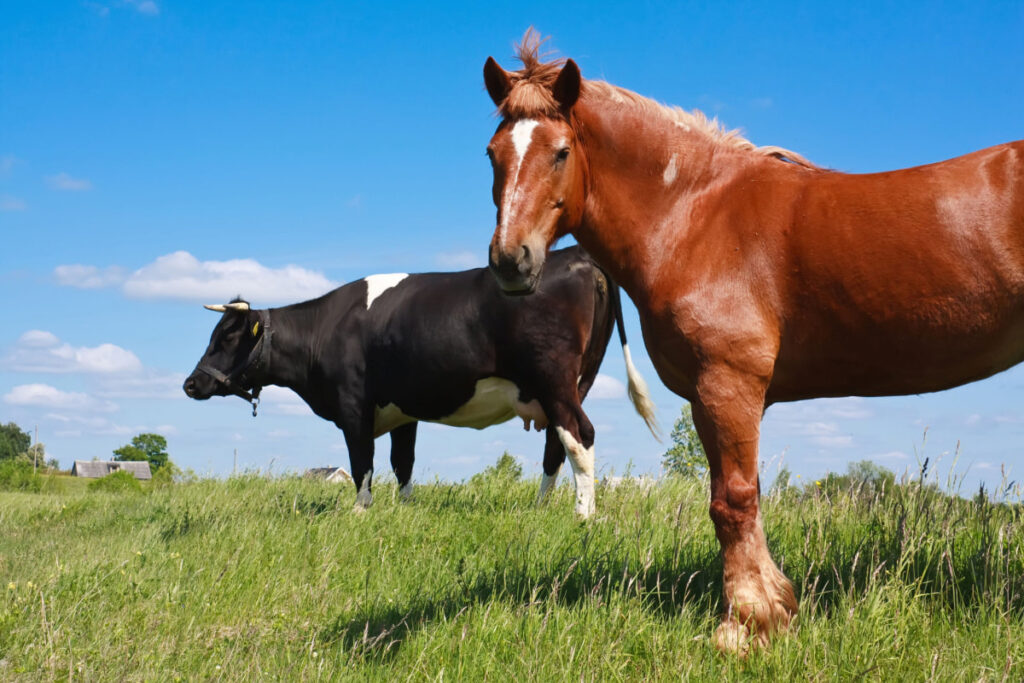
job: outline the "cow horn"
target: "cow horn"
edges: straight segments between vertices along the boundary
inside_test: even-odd
[[[225,305],[228,309],[238,311],[250,311],[250,303],[242,301],[240,302],[233,302]]]
[[[217,312],[222,312],[226,311],[226,306],[222,304],[218,304],[214,305],[204,305],[205,309]]]

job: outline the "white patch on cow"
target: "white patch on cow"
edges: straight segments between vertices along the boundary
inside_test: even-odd
[[[400,497],[404,500],[408,500],[412,497],[413,485],[411,480],[399,489],[399,493]]]
[[[434,421],[447,425],[480,429],[503,422],[518,416],[524,420],[524,426],[528,429],[531,420],[535,422],[538,431],[547,426],[547,419],[537,399],[524,403],[519,400],[519,388],[511,381],[495,377],[480,379],[476,384],[474,394],[470,399],[451,414]]]
[[[561,466],[559,465],[554,474],[550,475],[543,473],[537,500],[537,505],[540,506],[545,501],[549,494],[551,489],[555,486],[558,478],[559,472]]]
[[[566,430],[559,426],[555,426],[556,432],[565,449],[573,470],[576,493],[576,513],[585,518],[592,516],[595,511],[594,480],[594,468],[595,462],[594,447],[585,448]]]
[[[407,415],[394,403],[375,408],[374,425],[374,438],[378,437],[404,424],[420,420],[439,423],[451,426],[481,429],[507,421],[517,416],[524,420],[524,428],[528,430],[532,421],[537,431],[547,428],[548,421],[539,402],[535,399],[525,403],[519,400],[520,389],[511,381],[495,377],[489,377],[477,381],[473,396],[449,415],[435,419],[419,418]]]
[[[389,274],[379,274],[366,277],[365,280],[367,287],[367,295],[366,308],[369,310],[375,299],[379,297],[382,293],[398,284],[409,275],[405,273],[393,273]]]
[[[411,417],[403,413],[400,408],[393,403],[390,403],[382,407],[375,407],[374,422],[374,438],[390,432],[400,426],[416,421],[416,418]]]
[[[531,142],[533,131],[540,122],[532,119],[521,119],[513,127],[511,134],[513,143],[517,156],[515,168],[511,176],[511,182],[506,184],[502,205],[502,219],[499,229],[499,246],[504,246],[509,223],[513,220],[515,202],[519,195],[518,180],[523,160]]]
[[[676,178],[678,170],[677,165],[677,154],[672,154],[672,155],[663,173],[663,181],[666,186],[671,185]]]
[[[362,512],[369,508],[372,504],[372,495],[370,487],[373,471],[371,467],[364,476],[357,495],[354,507],[355,512]]]

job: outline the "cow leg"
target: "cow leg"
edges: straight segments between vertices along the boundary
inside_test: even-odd
[[[546,430],[546,437],[543,464],[543,473],[536,505],[540,506],[546,499],[550,491],[556,483],[560,469],[566,458],[566,452],[554,427],[550,424]]]
[[[703,372],[697,383],[697,400],[692,403],[695,424],[707,455],[711,477],[711,497],[710,512],[721,547],[724,564],[723,591],[725,610],[714,641],[719,649],[745,654],[750,644],[767,644],[771,632],[786,629],[798,608],[792,586],[773,561],[766,544],[759,508],[758,451],[759,427],[763,410],[767,380],[739,372],[732,368],[717,367]]]
[[[354,508],[355,512],[364,512],[372,503],[372,493],[371,489],[373,469],[374,441],[372,434],[369,430],[361,430],[357,434],[349,430],[345,430],[345,436],[349,454],[352,478],[357,490],[357,494]]]
[[[594,484],[594,428],[576,400],[575,405],[563,402],[555,403],[550,410],[544,410],[549,416],[559,440],[563,446],[573,471],[576,494],[575,512],[583,518],[589,518],[595,511]]]
[[[414,463],[414,452],[417,426],[418,422],[412,422],[401,426],[391,431],[391,464],[399,485],[399,494],[404,499],[410,498],[412,493],[411,477]]]

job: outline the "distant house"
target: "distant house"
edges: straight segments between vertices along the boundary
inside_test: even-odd
[[[353,481],[352,477],[346,470],[341,467],[323,467],[319,468],[314,468],[307,470],[304,476],[311,478],[319,478],[331,483],[344,483]]]
[[[118,471],[126,471],[132,473],[137,480],[148,480],[152,478],[149,462],[145,461],[80,461],[76,460],[71,471],[72,476],[91,478],[101,478]]]

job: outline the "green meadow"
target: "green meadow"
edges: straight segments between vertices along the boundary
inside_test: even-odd
[[[720,605],[720,560],[707,509],[707,481],[682,478],[598,488],[598,516],[585,524],[573,518],[571,488],[563,484],[543,509],[533,506],[538,483],[492,470],[465,483],[419,485],[411,502],[400,502],[394,483],[376,486],[374,506],[365,514],[353,514],[354,490],[295,477],[245,476],[123,491],[84,488],[79,482],[51,482],[38,493],[0,491],[0,680],[490,680],[548,681],[662,680],[1021,681],[1024,677],[1024,522],[1018,497],[1003,491],[967,499],[914,479],[878,487],[838,480],[796,488],[777,488],[763,496],[763,516],[772,553],[797,587],[802,610],[792,631],[744,660],[718,654],[710,643]]]

